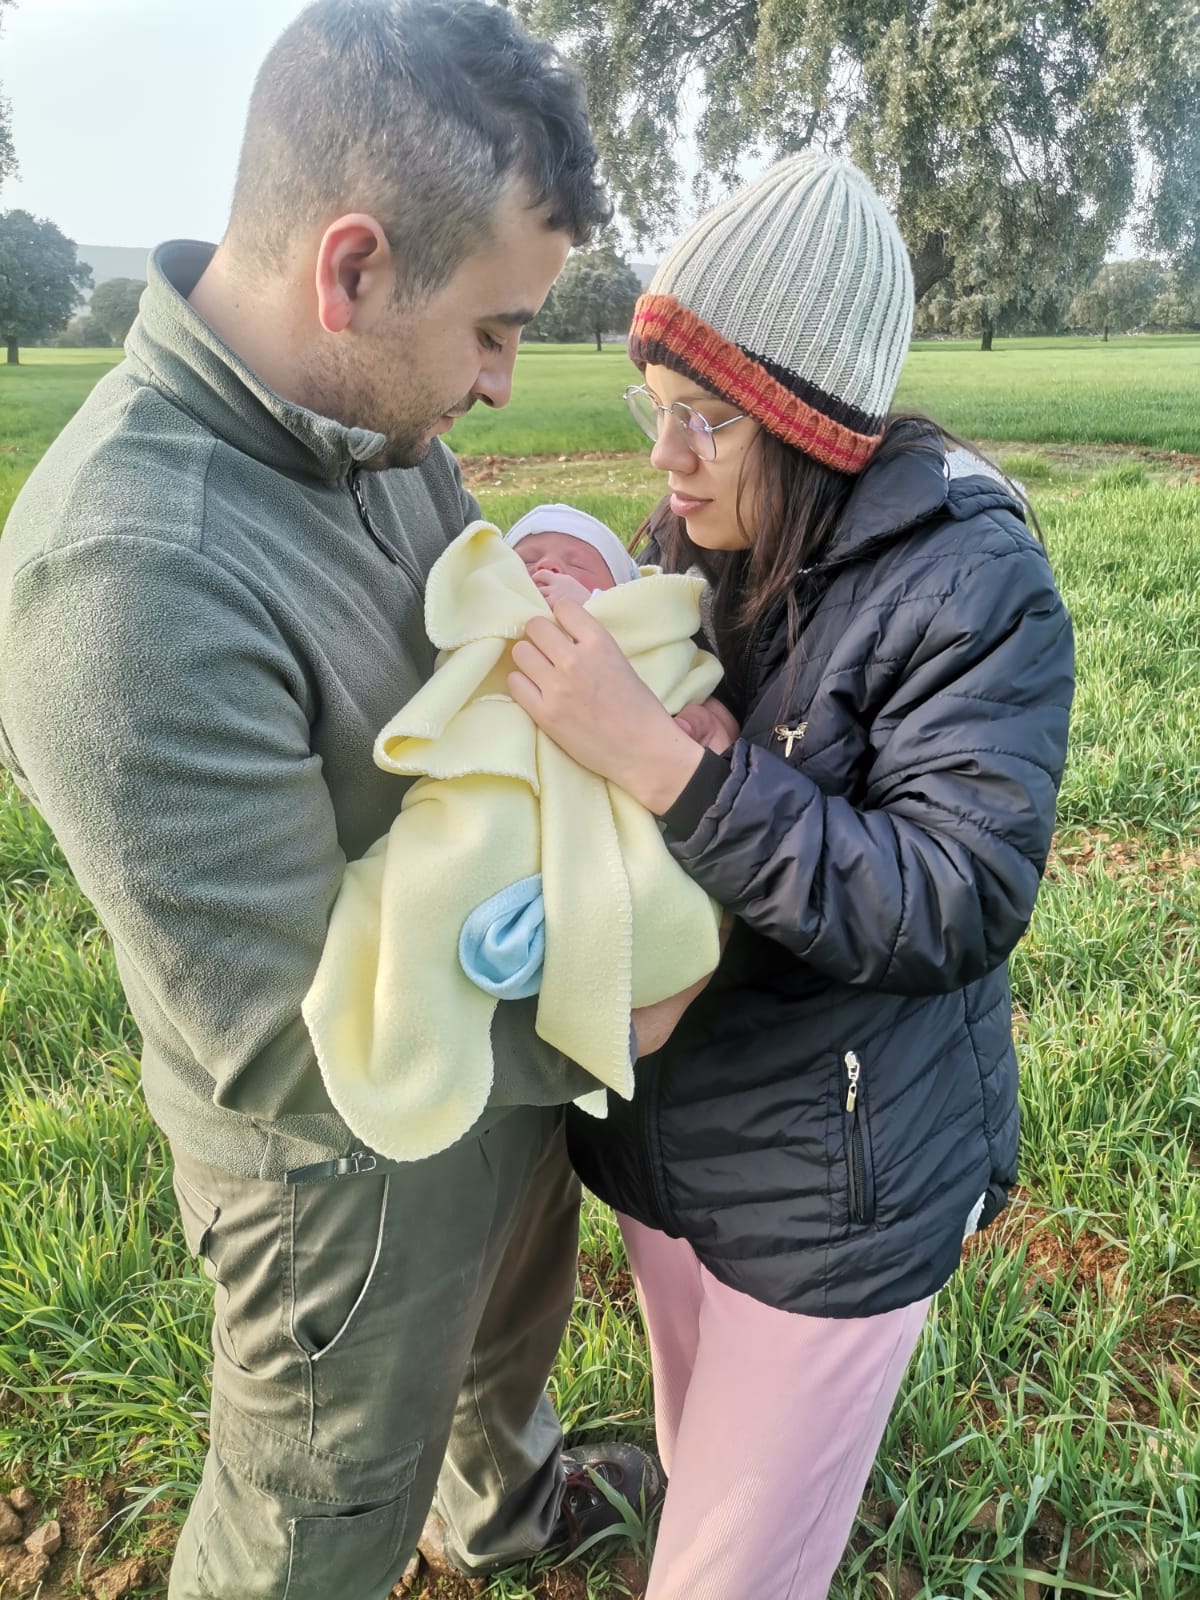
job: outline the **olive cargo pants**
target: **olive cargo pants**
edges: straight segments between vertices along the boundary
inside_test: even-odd
[[[240,1179],[176,1152],[175,1184],[188,1243],[215,1283],[211,1441],[202,1481],[178,1543],[168,1600],[384,1600],[414,1548],[435,1492],[456,1558],[479,1569],[534,1553],[548,1541],[562,1494],[561,1431],[544,1389],[573,1300],[579,1189],[566,1158],[561,1108],[517,1108],[489,1129],[430,1159],[358,1175],[291,1184]]]

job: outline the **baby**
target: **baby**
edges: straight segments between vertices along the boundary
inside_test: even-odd
[[[592,594],[639,578],[640,570],[617,535],[597,518],[566,504],[546,503],[538,506],[519,519],[505,535],[505,543],[517,550],[538,590],[551,607],[565,599],[584,604]]]
[[[719,912],[704,890],[674,861],[652,814],[556,749],[505,691],[513,639],[550,604],[568,621],[577,603],[601,619],[652,693],[697,715],[721,675],[718,661],[697,645],[702,581],[638,568],[616,535],[597,520],[568,506],[541,506],[504,535],[485,521],[471,523],[432,568],[425,596],[427,631],[440,652],[435,673],[379,733],[374,758],[382,769],[414,779],[389,830],[366,855],[349,864],[333,910],[319,969],[302,1007],[331,1100],[371,1150],[395,1160],[419,1160],[451,1145],[479,1117],[495,1089],[491,1029],[497,1003],[537,996],[538,1033],[595,1079],[594,1093],[633,1091],[631,1012],[683,991],[713,969],[719,958]],[[504,1095],[520,1094],[524,1066],[506,1056]]]
[[[567,599],[583,605],[595,592],[638,579],[642,572],[617,535],[598,519],[565,503],[543,503],[518,520],[505,536],[505,543],[517,550],[541,595],[551,607]],[[689,704],[674,719],[694,740],[721,754],[738,738],[739,726],[732,713],[718,699],[710,698],[703,703]]]

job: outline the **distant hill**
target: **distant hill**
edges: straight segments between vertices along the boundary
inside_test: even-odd
[[[114,278],[146,279],[149,250],[124,247],[78,245],[77,258],[91,268],[95,286]],[[90,300],[90,291],[85,291],[85,298]]]
[[[633,261],[628,264],[638,277],[643,290],[647,288],[657,268],[657,263],[650,263]]]

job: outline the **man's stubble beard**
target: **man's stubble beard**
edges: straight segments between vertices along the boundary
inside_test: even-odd
[[[328,417],[347,428],[360,428],[384,434],[387,442],[380,452],[360,464],[368,470],[405,469],[419,466],[429,455],[436,437],[433,430],[443,414],[464,415],[475,402],[469,395],[434,412],[435,399],[405,415],[391,414],[387,381],[378,381],[376,373],[364,374],[343,363],[330,370],[307,372],[299,402],[320,415]],[[381,363],[378,372],[402,370],[403,357],[400,353],[393,364]]]

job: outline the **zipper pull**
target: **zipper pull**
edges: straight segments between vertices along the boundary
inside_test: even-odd
[[[845,1106],[846,1113],[854,1113],[856,1105],[858,1090],[858,1084],[861,1072],[861,1065],[855,1052],[851,1051],[846,1053],[844,1060],[848,1074],[849,1086]]]
[[[349,476],[349,485],[358,510],[365,519],[366,514],[365,498],[355,470]]]

